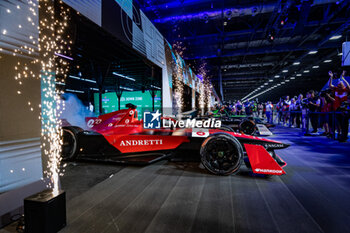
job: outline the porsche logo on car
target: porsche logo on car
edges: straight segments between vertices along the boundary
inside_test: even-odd
[[[159,145],[163,145],[163,140],[161,139],[155,139],[153,140],[123,140],[120,142],[120,146],[146,146]]]

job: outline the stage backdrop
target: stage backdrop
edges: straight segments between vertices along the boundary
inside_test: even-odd
[[[171,46],[165,39],[153,24],[141,10],[136,2],[131,0],[93,0],[89,1],[77,0],[62,0],[67,4],[97,24],[123,42],[127,46],[131,47],[140,53],[155,64],[162,68],[162,98],[163,112],[171,114],[168,109],[173,109],[173,85],[175,77],[180,79],[183,84],[191,88],[192,94],[192,109],[195,105],[196,91],[198,96],[198,91],[201,81],[193,72],[190,67],[187,66],[182,58],[172,50]],[[176,73],[177,66],[181,66],[182,73],[176,77],[172,74]]]

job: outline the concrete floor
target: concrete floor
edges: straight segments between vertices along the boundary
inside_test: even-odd
[[[300,137],[300,130],[277,127],[274,131],[275,135],[270,137],[293,145],[289,148],[277,152],[289,164],[285,169],[288,175],[265,178],[251,175],[243,164],[241,173],[232,176],[222,177],[211,175],[197,162],[172,162],[164,161],[145,167],[124,166],[90,163],[69,163],[66,169],[66,174],[62,179],[62,186],[67,192],[67,210],[68,226],[60,232],[84,233],[95,232],[103,233],[112,232],[241,232],[342,232],[350,232],[350,143],[341,143],[322,137]]]

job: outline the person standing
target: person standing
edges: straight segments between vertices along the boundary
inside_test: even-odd
[[[339,139],[339,142],[346,142],[348,138],[349,125],[350,113],[350,98],[348,98],[347,101],[345,101],[341,107],[342,117],[341,125],[340,125],[342,133]]]
[[[282,107],[283,114],[283,120],[284,124],[288,124],[290,114],[289,109],[289,105],[290,107],[291,102],[289,98],[289,96],[286,96],[283,102],[283,109]]]
[[[262,118],[263,116],[263,110],[264,108],[262,103],[259,103],[258,106],[258,117]]]
[[[253,100],[250,104],[252,114],[254,117],[258,117],[258,110],[257,103],[254,101]]]
[[[245,114],[248,116],[251,116],[252,114],[252,107],[250,102],[248,101],[246,101],[244,105],[245,110]]]
[[[331,110],[330,107],[330,105],[327,100],[327,94],[323,93],[321,93],[320,98],[320,104],[321,102],[320,109],[321,112],[320,117],[320,124],[324,129],[326,131],[319,136],[325,136],[329,137],[330,136],[329,123],[328,125],[329,119],[329,114]]]
[[[347,97],[349,92],[350,92],[350,86],[348,82],[346,81],[345,77],[346,71],[343,71],[342,75],[338,82],[337,86],[334,86],[332,82],[333,82],[333,78],[336,78],[335,73],[334,75],[332,71],[329,71],[330,78],[328,84],[330,89],[335,92],[335,102],[333,106],[335,111],[336,110],[337,110],[343,102],[347,101]]]
[[[334,91],[335,100],[333,106],[333,110],[338,112],[341,111],[340,106],[345,102],[348,100],[348,95],[350,92],[350,86],[348,82],[346,81],[345,77],[346,71],[343,71],[343,72],[338,82],[337,86],[333,86],[333,78],[337,77],[336,76],[332,71],[329,71],[329,75],[330,77],[329,82],[328,84],[330,89]],[[348,126],[344,125],[344,121],[346,121],[345,115],[342,113],[337,113],[336,117],[337,119],[338,126],[340,129],[340,131],[337,139],[340,141],[344,141],[345,138],[347,138],[348,130]]]
[[[314,91],[310,89],[309,94],[309,99],[308,103],[309,113],[311,124],[313,129],[312,133],[317,133],[318,131],[318,127],[319,115],[315,112],[318,112],[320,105],[320,99],[317,97],[316,96]]]
[[[283,101],[281,97],[279,101],[276,105],[277,115],[278,122],[279,124],[282,120],[282,113]]]
[[[267,101],[269,102],[266,104],[266,115],[267,121],[268,123],[272,123],[273,105],[272,107],[271,101]]]
[[[302,120],[302,114],[301,110],[302,111],[303,95],[301,94],[300,94],[297,99],[296,102],[296,112],[297,110],[296,115],[296,127],[299,128],[300,128]]]
[[[289,106],[290,120],[289,128],[290,127],[294,127],[294,125],[295,121],[294,123],[296,116],[296,111],[297,105],[296,107],[296,102],[295,98],[292,98],[291,102]]]
[[[333,108],[333,103],[334,105],[335,100],[332,95],[332,94],[327,93],[326,96],[327,105],[328,115],[328,124],[329,134],[326,136],[329,138],[334,138],[335,129],[334,120]]]
[[[236,104],[236,107],[237,115],[242,115],[243,109],[242,103],[238,100]]]

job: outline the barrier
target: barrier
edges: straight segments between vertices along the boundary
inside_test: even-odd
[[[322,119],[322,123],[328,123],[331,138],[335,139],[336,131],[339,133],[343,131],[348,133],[350,113],[346,113],[337,111],[327,112],[312,112],[307,109],[303,109],[300,111],[279,111],[275,110],[272,112],[270,112],[270,116],[268,117],[268,112],[261,112],[263,111],[256,112],[252,112],[248,117],[258,117],[264,119],[269,123],[280,125],[282,124],[291,127],[295,124],[297,128],[301,128],[301,129],[305,136],[309,135],[309,136],[313,135],[310,132],[310,125],[314,124],[314,127],[318,129],[323,128],[323,124],[320,126],[320,119]],[[246,114],[242,111],[238,112],[232,112],[232,114],[237,115],[244,115]],[[267,117],[270,118],[270,121],[268,121]],[[220,116],[225,116],[225,113]],[[340,130],[341,127],[344,130]],[[286,122],[287,118],[289,120]]]
[[[322,123],[328,123],[329,128],[331,132],[331,138],[335,139],[335,130],[339,133],[339,129],[342,125],[347,123],[349,126],[349,121],[350,115],[343,112],[336,111],[328,112],[313,112],[306,109],[301,110],[303,111],[273,111],[271,117],[272,121],[268,123],[273,123],[279,125],[287,125],[289,127],[296,125],[296,128],[300,128],[305,135],[310,135],[310,127],[312,123],[317,124],[316,129],[323,128],[323,124],[319,125]]]

